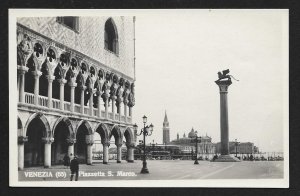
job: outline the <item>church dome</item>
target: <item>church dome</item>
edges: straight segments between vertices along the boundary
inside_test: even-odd
[[[189,133],[188,136],[190,138],[192,138],[196,137],[196,134],[193,128],[192,129]]]

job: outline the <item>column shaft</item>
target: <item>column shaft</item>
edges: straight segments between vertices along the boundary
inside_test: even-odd
[[[93,145],[89,144],[87,146],[87,164],[90,165],[92,164],[92,146]]]
[[[71,94],[70,101],[70,111],[73,112],[74,112],[74,94],[75,86],[72,85],[71,87],[71,91],[70,96]]]
[[[48,107],[51,108],[52,108],[52,84],[53,80],[51,79],[49,79],[48,82]]]
[[[134,148],[133,147],[129,147],[128,149],[127,147],[127,161],[130,162],[134,162]]]
[[[98,117],[101,118],[101,95],[99,92],[98,99]]]
[[[107,144],[103,144],[103,164],[107,164],[108,162],[108,148],[109,148]]]
[[[121,145],[117,145],[117,163],[121,163],[122,155],[122,146]]]
[[[68,155],[71,157],[69,158],[73,158],[74,154],[74,144],[69,144],[68,147]]]
[[[125,118],[125,122],[127,122],[127,103],[124,103],[124,112]]]
[[[90,90],[90,95],[89,104],[90,112],[90,116],[93,116],[93,90]]]
[[[116,119],[115,118],[115,100],[113,97],[112,102],[112,120]]]
[[[44,167],[47,168],[51,167],[51,143],[46,142],[44,145]]]
[[[25,77],[25,73],[21,72],[19,80],[19,102],[24,103],[24,89]]]
[[[80,98],[81,102],[81,113],[84,114],[84,96],[85,88],[82,88],[81,91],[81,100]]]
[[[108,119],[108,97],[105,102],[105,118]]]
[[[22,144],[18,144],[18,168],[19,170],[23,170],[24,168],[24,143],[20,143]]]
[[[223,92],[221,93],[220,94],[220,109],[221,129],[221,154],[224,155],[229,155],[229,142],[228,125],[228,116],[227,99],[227,93]]]
[[[34,93],[34,103],[37,107],[38,104],[39,92],[39,79],[40,75],[36,74],[35,77]]]
[[[63,110],[64,110],[64,86],[65,84],[62,80],[60,83],[60,109]]]

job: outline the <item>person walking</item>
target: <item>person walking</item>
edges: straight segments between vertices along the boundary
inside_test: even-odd
[[[77,159],[77,156],[75,155],[70,164],[71,175],[70,180],[71,182],[73,179],[74,174],[75,176],[75,181],[78,181],[79,163]]]

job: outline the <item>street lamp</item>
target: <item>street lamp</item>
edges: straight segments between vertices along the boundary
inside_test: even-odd
[[[235,144],[236,156],[237,158],[237,148],[239,144],[239,141],[238,143],[236,138],[235,140]]]
[[[196,154],[195,152],[196,155],[194,164],[199,164],[197,156],[198,154],[198,139],[200,139],[199,142],[200,144],[201,142],[201,137],[200,136],[198,137],[197,134],[197,130],[195,133],[196,150]]]
[[[137,136],[141,136],[139,135],[143,134],[143,142],[144,140],[143,145],[143,167],[141,171],[142,174],[146,174],[150,172],[149,171],[147,167],[146,156],[146,145],[145,147],[146,141],[146,136],[148,136],[152,135],[153,129],[154,126],[151,124],[146,126],[147,120],[147,118],[144,114],[143,119],[144,128],[142,128],[139,134],[137,134],[138,126],[136,124],[132,127],[134,127],[134,130]]]

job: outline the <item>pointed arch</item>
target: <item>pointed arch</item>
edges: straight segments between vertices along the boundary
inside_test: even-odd
[[[107,125],[103,123],[101,123],[97,125],[95,131],[95,132],[99,133],[102,142],[108,141],[110,138],[110,134],[109,129]]]
[[[114,125],[111,130],[110,134],[110,138],[109,136],[110,140],[113,135],[115,139],[115,141],[116,145],[117,143],[121,143],[122,141],[123,136],[119,126],[118,125]]]
[[[41,120],[41,121],[45,127],[45,132],[43,134],[44,137],[52,137],[50,125],[46,117],[41,113],[35,113],[31,115],[28,119],[24,127],[25,132],[25,136],[27,133],[28,125],[29,125],[31,121],[37,118],[37,119]]]
[[[126,144],[130,144],[134,143],[135,139],[135,137],[133,131],[130,127],[126,127],[125,132],[124,130],[124,135],[126,142]]]
[[[76,135],[77,133],[79,128],[82,124],[88,131],[89,136],[90,135],[93,134],[93,130],[91,126],[88,121],[84,120],[81,120],[78,124],[76,128]]]
[[[56,134],[55,133],[55,130],[58,124],[61,122],[65,123],[68,128],[68,130],[70,138],[75,138],[75,134],[71,123],[70,119],[66,117],[59,117],[61,118],[57,119],[53,127],[52,131],[52,135]]]

